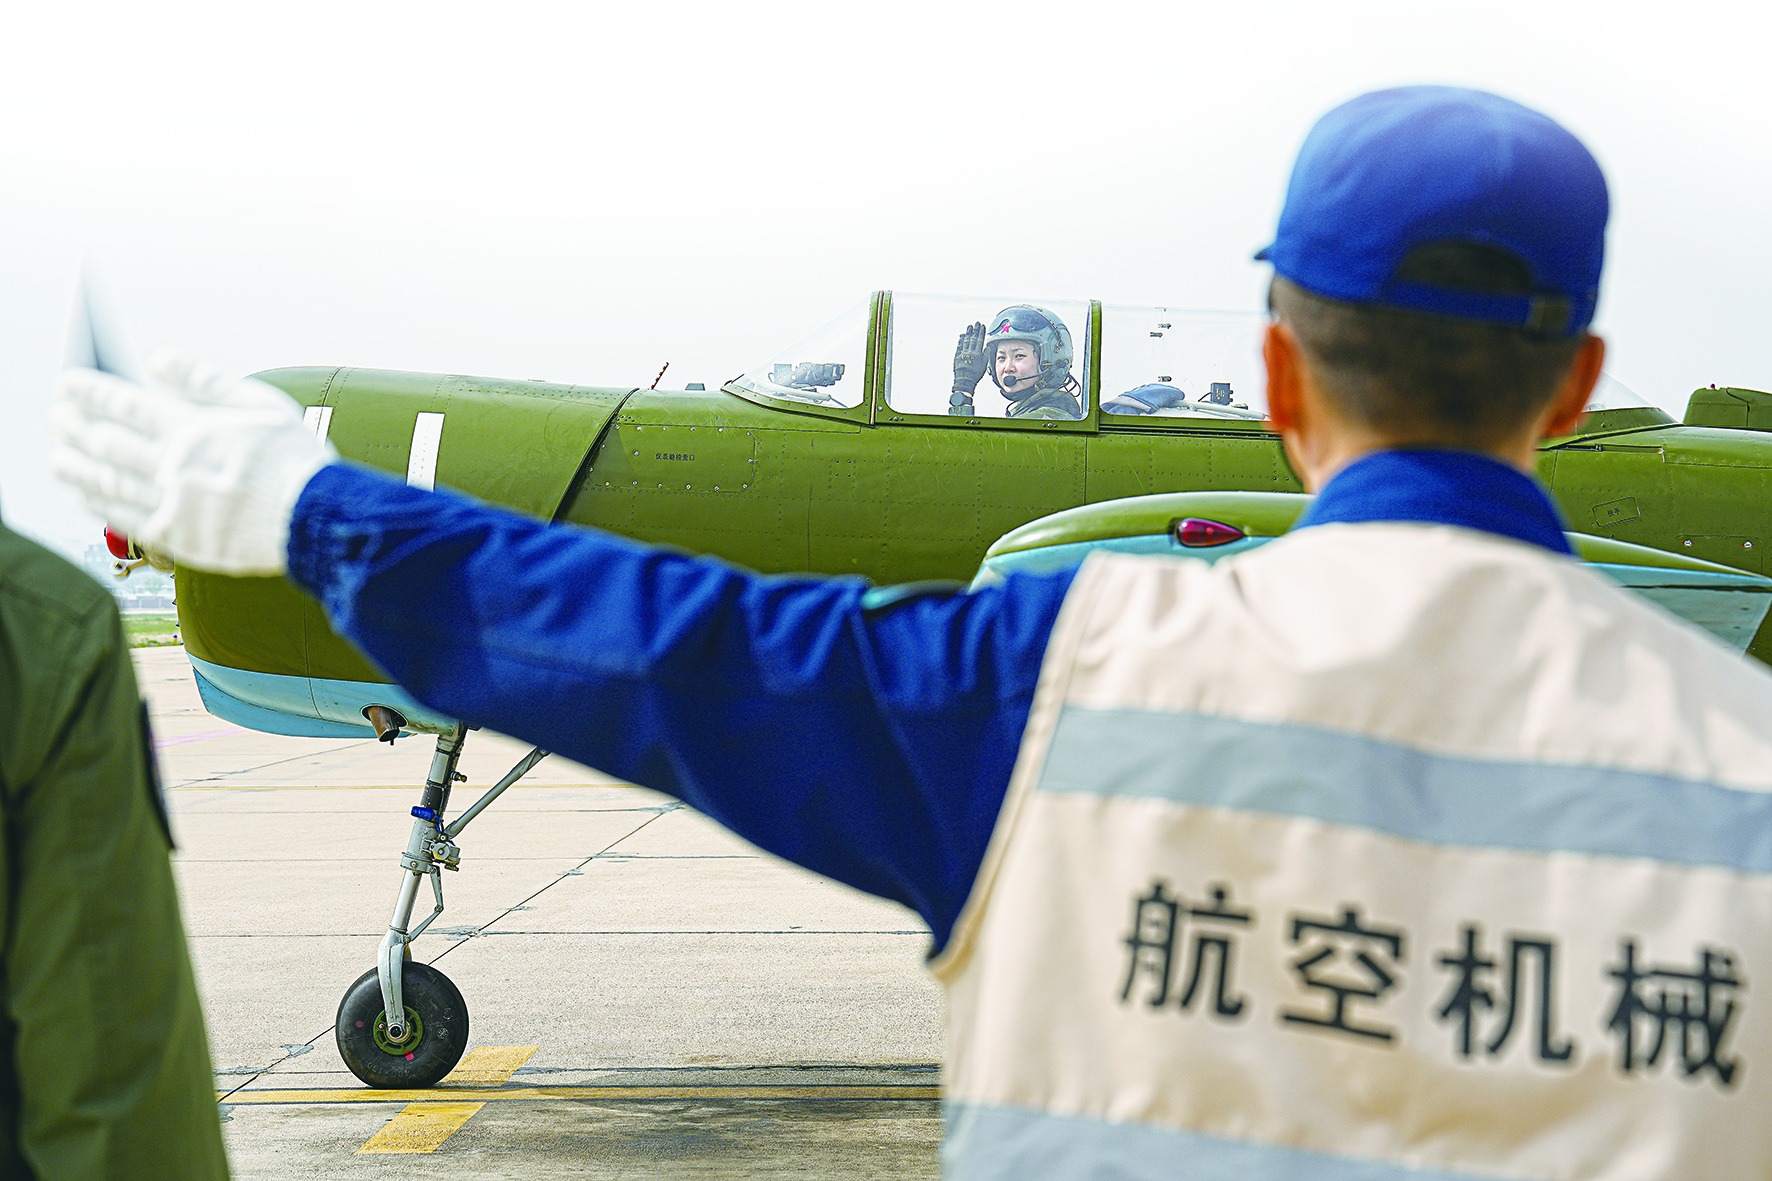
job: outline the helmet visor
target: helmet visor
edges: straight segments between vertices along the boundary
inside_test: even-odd
[[[1032,309],[1016,307],[1007,309],[998,316],[987,333],[987,340],[1020,334],[1035,334],[1053,327],[1049,319]]]

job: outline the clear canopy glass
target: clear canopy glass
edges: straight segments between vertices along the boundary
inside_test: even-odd
[[[1260,419],[1265,416],[1265,379],[1259,351],[1265,315],[1112,304],[1103,306],[1100,366],[1102,413],[1124,422],[1136,416]],[[948,416],[955,382],[955,352],[959,338],[970,326],[994,323],[1020,307],[1046,314],[1069,341],[1068,359],[1049,348],[1045,362],[1070,380],[1079,413],[1088,413],[1088,303],[1084,301],[893,294],[885,381],[888,403],[898,413]],[[864,300],[736,380],[737,386],[771,398],[846,409],[861,405],[867,386],[867,342],[872,299]],[[1588,412],[1656,408],[1609,374],[1603,373],[1587,406]],[[970,418],[1004,417],[1015,399],[1003,393],[987,368],[975,385]]]
[[[1209,312],[1146,306],[1103,305],[1101,392],[1103,414],[1261,419],[1265,412],[1265,379],[1260,357],[1261,332],[1267,318],[1257,313]]]
[[[771,357],[767,363],[740,376],[734,384],[757,394],[814,405],[849,408],[861,405],[866,389],[866,350],[872,298],[860,302],[812,333]]]
[[[1621,409],[1648,408],[1651,404],[1609,374],[1603,371],[1585,408],[1587,412]]]
[[[1065,417],[1076,418],[1088,412],[1088,301],[923,295],[896,293],[892,294],[887,401],[894,412],[949,416],[955,386],[963,381],[955,358],[961,338],[974,329],[984,347],[975,372],[970,410],[959,417],[1004,419],[1024,395],[1005,392],[994,372],[998,350],[989,335],[998,331],[1006,342],[1030,333],[1036,344],[1029,361],[1045,374],[1042,383],[1055,393],[1046,400],[1055,405],[1071,397]],[[1010,388],[1019,384],[1009,374]]]

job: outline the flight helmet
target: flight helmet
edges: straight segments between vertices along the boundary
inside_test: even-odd
[[[1048,311],[1033,305],[1021,304],[1005,308],[990,320],[986,328],[987,372],[1001,391],[996,369],[996,343],[1023,339],[1037,346],[1040,369],[1037,387],[1062,388],[1068,380],[1074,354],[1071,336],[1063,321]]]

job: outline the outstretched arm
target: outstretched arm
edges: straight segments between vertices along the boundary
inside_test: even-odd
[[[333,624],[426,705],[518,737],[639,784],[677,795],[766,850],[919,912],[942,944],[976,873],[1012,770],[1047,638],[1070,577],[1017,578],[977,593],[920,596],[874,612],[864,608],[862,581],[762,577],[592,531],[548,526],[451,496],[413,490],[361,469],[334,464],[304,488],[290,528],[290,576],[322,601]]]
[[[942,944],[975,875],[1013,767],[1045,645],[1069,577],[1016,578],[976,594],[931,594],[869,611],[862,581],[766,578],[599,533],[543,524],[341,464],[302,425],[299,407],[269,385],[233,380],[184,358],[162,358],[155,390],[92,371],[69,370],[59,385],[56,467],[99,512],[187,566],[241,573],[287,573],[324,603],[332,623],[421,701],[475,725],[487,725],[692,803],[755,843],[810,868],[918,910]]]

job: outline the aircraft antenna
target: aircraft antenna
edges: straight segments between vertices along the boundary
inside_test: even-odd
[[[671,363],[667,361],[661,368],[655,377],[653,382],[649,388],[655,390],[660,380]]]

